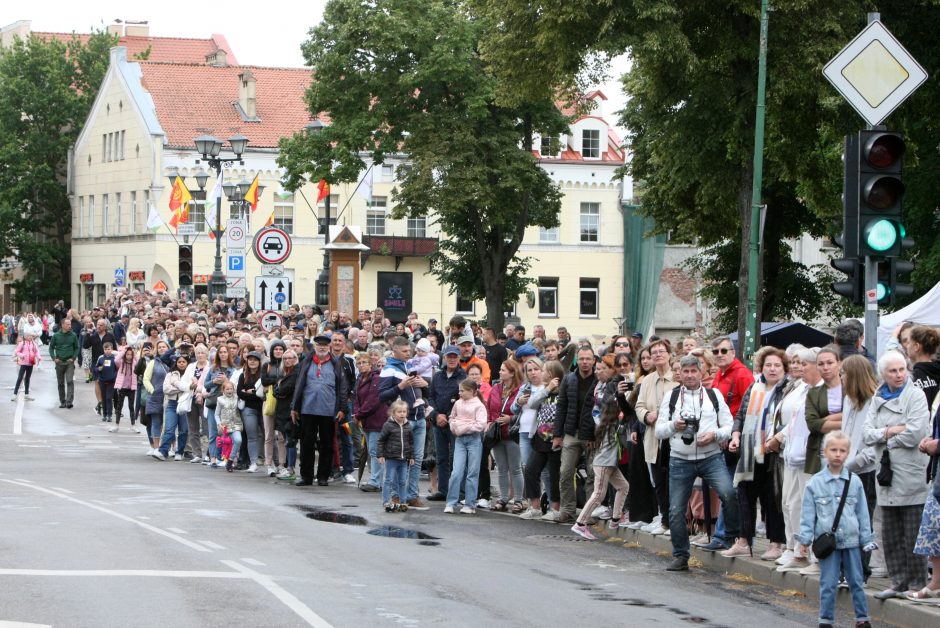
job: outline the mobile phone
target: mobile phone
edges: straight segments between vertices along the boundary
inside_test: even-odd
[[[418,372],[415,370],[411,371],[408,374],[409,377],[416,377],[418,376]]]

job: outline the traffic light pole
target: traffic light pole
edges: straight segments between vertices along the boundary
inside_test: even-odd
[[[871,357],[877,359],[877,332],[879,320],[878,298],[877,294],[878,284],[878,261],[869,256],[865,256],[865,284],[864,345],[866,350]]]

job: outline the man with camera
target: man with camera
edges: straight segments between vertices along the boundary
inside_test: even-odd
[[[730,439],[733,419],[728,407],[721,395],[702,386],[703,366],[698,357],[686,354],[680,361],[680,386],[664,397],[658,413],[660,418],[655,425],[655,435],[661,440],[669,440],[671,448],[669,472],[669,524],[674,560],[666,569],[670,571],[687,571],[690,552],[689,540],[685,515],[695,478],[702,477],[719,495],[725,515],[725,529],[732,538],[736,537],[739,525],[739,514],[737,497],[718,442]]]

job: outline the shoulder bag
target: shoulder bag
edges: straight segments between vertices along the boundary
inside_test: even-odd
[[[824,559],[830,555],[836,550],[837,546],[836,538],[835,534],[838,527],[844,507],[851,482],[852,474],[850,473],[843,490],[835,517],[830,531],[822,534],[813,541],[812,546],[813,553],[819,559]]]

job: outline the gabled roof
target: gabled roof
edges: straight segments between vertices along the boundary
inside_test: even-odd
[[[304,93],[311,80],[311,70],[302,68],[278,68],[251,66],[237,66],[215,67],[197,64],[164,63],[141,61],[142,83],[154,100],[157,117],[166,134],[166,146],[193,149],[193,139],[204,133],[213,135],[223,140],[238,132],[249,138],[249,148],[276,148],[279,140],[303,129],[311,118],[305,104]],[[249,68],[256,81],[256,94],[257,122],[245,122],[235,105],[239,102],[240,86],[239,76]]]
[[[135,36],[120,36],[118,45],[127,48],[129,61],[137,60],[138,56],[150,49],[148,60],[156,62],[168,62],[202,64],[206,64],[206,56],[220,49],[226,51],[228,64],[237,65],[237,60],[225,37],[220,34],[213,34],[209,39],[167,37]],[[83,42],[87,41],[91,36],[86,33],[35,32],[31,33],[40,38],[60,40],[67,43],[74,36]]]

